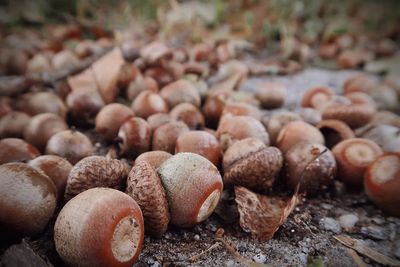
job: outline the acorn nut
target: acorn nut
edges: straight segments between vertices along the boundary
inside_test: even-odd
[[[0,140],[0,164],[11,162],[26,162],[30,160],[39,156],[40,154],[38,150],[35,147],[21,139],[15,138],[7,138]]]

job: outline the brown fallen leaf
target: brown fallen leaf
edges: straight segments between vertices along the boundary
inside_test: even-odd
[[[367,246],[360,240],[349,237],[351,236],[345,235],[337,235],[339,236],[334,236],[335,239],[344,245],[348,247],[353,249],[359,253],[366,256],[379,263],[384,265],[393,266],[400,266],[400,261],[396,260],[385,255]]]
[[[243,187],[235,187],[236,203],[237,201],[240,218],[240,225],[244,231],[248,231],[263,241],[271,239],[280,226],[284,223],[299,201],[299,197],[297,194],[293,195],[289,201],[287,201],[280,197],[271,197],[255,193]]]
[[[120,49],[117,47],[102,57],[92,65],[93,74],[101,95],[103,98],[106,104],[114,102],[118,94],[118,89],[117,85],[120,72],[121,68],[125,62],[122,54]]]
[[[68,84],[71,89],[71,91],[98,91],[98,89],[93,73],[92,69],[89,68],[84,71],[76,75],[67,78],[67,80]]]

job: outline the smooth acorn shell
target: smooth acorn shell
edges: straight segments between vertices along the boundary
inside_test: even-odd
[[[155,151],[150,151],[143,153],[136,158],[135,160],[135,164],[140,162],[145,161],[151,165],[154,169],[158,169],[164,161],[171,157],[173,155],[167,152],[158,150],[153,150]]]
[[[132,108],[136,115],[145,119],[154,114],[159,113],[167,113],[168,111],[168,107],[163,98],[158,94],[147,90],[142,92],[136,97],[132,103]]]
[[[174,154],[176,143],[176,141],[180,135],[184,133],[189,131],[189,129],[185,123],[178,121],[171,121],[171,122],[164,124],[160,126],[154,131],[152,139],[152,150],[160,150],[165,151],[171,154]]]
[[[23,135],[24,130],[29,122],[31,118],[28,114],[21,112],[15,111],[11,111],[6,114],[0,118],[0,138],[5,138],[12,137],[21,138]]]
[[[263,108],[270,109],[278,108],[282,106],[285,102],[287,95],[287,90],[285,86],[283,84],[270,82],[266,82],[261,84],[257,86],[257,89],[255,95],[256,97],[260,102]]]
[[[39,156],[40,154],[38,150],[35,147],[21,139],[15,138],[7,138],[0,140],[0,164],[11,162],[26,162],[30,160]]]
[[[199,93],[194,85],[190,82],[186,80],[179,80],[169,84],[161,89],[160,94],[170,108],[172,108],[177,105],[184,102],[193,104],[194,106],[199,107],[201,101]]]
[[[193,130],[200,129],[204,127],[205,123],[204,117],[200,111],[197,107],[189,103],[182,103],[177,105],[170,111],[170,115],[172,119],[185,122],[185,123],[189,128]]]
[[[144,119],[136,117],[131,117],[122,125],[118,132],[118,137],[120,141],[119,145],[121,154],[130,157],[134,158],[143,153],[150,150],[151,140],[151,129],[147,122]]]

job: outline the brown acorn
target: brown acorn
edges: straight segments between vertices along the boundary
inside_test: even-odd
[[[200,105],[200,96],[198,91],[190,81],[184,80],[179,80],[169,84],[161,89],[160,95],[165,101],[170,109],[177,105],[184,102],[193,104],[194,106],[199,107]]]
[[[377,111],[373,116],[369,123],[373,125],[384,124],[390,125],[393,126],[400,128],[400,116],[392,112],[388,111]]]
[[[202,108],[202,111],[205,117],[208,127],[216,128],[218,125],[218,123],[222,114],[226,101],[229,97],[225,94],[218,94],[216,95],[207,96],[207,97],[204,104]]]
[[[31,235],[40,233],[44,229],[53,213],[56,205],[56,198],[57,194],[55,185],[45,174],[24,163],[8,163],[0,166],[0,224],[18,233]]]
[[[287,151],[293,146],[298,143],[305,141],[309,141],[314,143],[325,144],[324,136],[322,134],[317,128],[309,124],[302,121],[293,121],[285,125],[281,130],[277,138],[276,145],[284,154]]]
[[[264,191],[271,188],[276,176],[282,168],[283,162],[283,156],[279,149],[272,147],[267,147],[264,143],[257,139],[253,138],[248,138],[238,141],[228,148],[223,157],[224,181],[225,185],[237,185],[246,187],[258,191]]]
[[[152,150],[160,150],[168,152],[172,154],[175,152],[176,141],[180,135],[184,133],[189,131],[188,126],[184,123],[180,121],[172,121],[162,125],[155,129],[153,133],[152,142]]]
[[[264,82],[266,83],[259,84],[257,87],[255,95],[256,97],[260,102],[263,108],[270,109],[278,108],[282,106],[285,102],[287,95],[287,91],[286,87],[282,84],[274,82]]]
[[[316,109],[319,110],[323,109],[323,108],[330,98],[335,94],[330,88],[324,87],[315,87],[306,91],[302,98],[301,103],[302,107],[311,107]]]
[[[204,131],[190,131],[184,133],[179,136],[176,142],[175,153],[185,152],[189,152],[198,154],[206,158],[210,161],[216,166],[219,166],[222,156],[222,151],[218,141],[216,137],[209,133]]]
[[[15,138],[7,138],[0,140],[0,164],[11,162],[26,162],[30,160],[39,156],[40,154],[38,150],[35,147],[21,139]]]
[[[130,118],[134,116],[134,112],[128,107],[124,105],[117,103],[113,103],[107,105],[103,107],[97,115],[95,121],[95,128],[96,132],[104,136],[106,140],[112,140],[117,137],[118,132],[121,125]]]
[[[135,158],[142,153],[150,150],[151,140],[151,130],[149,125],[144,119],[136,117],[131,117],[121,126],[118,132],[118,144],[120,149],[120,153],[123,155]]]
[[[343,88],[344,90],[344,94],[347,94],[353,92],[363,92],[367,93],[370,92],[375,85],[374,81],[368,76],[363,74],[362,74],[351,77],[345,81]]]
[[[346,124],[343,122],[339,120],[321,120],[316,126],[324,136],[326,144],[327,147],[331,149],[332,147],[341,141],[346,139],[353,138],[355,137],[354,133],[350,127]]]
[[[313,108],[299,108],[294,111],[303,119],[301,120],[303,120],[308,123],[315,126],[318,123],[322,120],[322,116],[321,112]]]
[[[180,120],[184,122],[190,129],[194,130],[203,128],[205,124],[204,116],[203,115],[199,110],[198,108],[193,105],[189,103],[182,103],[177,105],[176,105],[169,113],[172,119],[179,121]]]
[[[65,159],[54,155],[44,155],[36,158],[28,162],[29,165],[45,173],[54,183],[57,189],[57,196],[60,200],[63,196],[69,174],[73,166]]]
[[[173,155],[169,153],[164,151],[158,150],[153,150],[155,151],[151,151],[145,152],[139,155],[135,160],[135,164],[140,162],[145,161],[150,164],[153,168],[157,170],[163,162],[172,156]]]
[[[128,175],[126,193],[134,199],[138,203],[142,210],[145,224],[145,231],[151,235],[160,236],[166,232],[170,219],[168,204],[165,191],[162,185],[159,177],[152,165],[145,161],[135,162],[135,164]]]
[[[71,170],[69,174],[65,191],[64,197],[65,203],[78,194],[91,188],[100,187],[107,187],[117,189],[123,189],[129,170],[127,164],[115,159],[110,159],[100,156],[91,156],[83,159],[76,164]]]
[[[42,113],[53,113],[58,115],[63,118],[65,118],[67,111],[67,109],[63,101],[55,94],[51,92],[37,92],[39,93],[28,94],[25,98],[21,107],[21,110],[33,116]]]
[[[338,169],[338,179],[342,181],[348,185],[354,187],[361,187],[362,185],[364,173],[367,167],[379,156],[383,153],[381,148],[377,144],[370,140],[361,138],[354,138],[348,139],[342,141],[332,148],[332,152],[334,155],[337,163]]]
[[[31,118],[29,115],[23,112],[13,111],[11,111],[6,114],[0,118],[0,138],[14,137],[21,138],[23,135],[24,130],[29,122]]]
[[[388,152],[396,152],[400,151],[400,132],[399,128],[394,126],[382,124],[378,124],[380,125],[373,126],[364,133],[362,135],[363,138],[366,138],[373,141],[381,147],[383,151]]]
[[[222,112],[221,116],[223,116],[227,114],[230,114],[234,116],[250,116],[256,119],[256,120],[260,120],[261,118],[261,111],[255,106],[247,103],[241,102],[234,102],[228,101],[225,105]]]
[[[172,121],[170,114],[166,113],[157,113],[152,115],[147,118],[147,121],[152,131],[153,131],[160,126],[167,123]]]
[[[141,92],[146,91],[151,91],[149,92],[157,93],[159,89],[158,86],[157,82],[151,77],[147,76],[143,76],[138,74],[133,81],[131,81],[126,91],[126,95],[128,100],[133,101]]]
[[[324,145],[308,142],[301,142],[291,147],[284,155],[285,161],[285,165],[286,181],[292,190],[295,190],[298,184],[300,183],[299,192],[307,192],[308,195],[314,195],[324,190],[329,186],[333,184],[337,168],[335,158],[330,150],[328,150]]]
[[[83,158],[89,156],[93,154],[94,150],[92,143],[87,136],[82,133],[78,131],[72,130],[67,130],[56,133],[48,140],[46,147],[46,154],[57,155],[65,158],[72,164],[76,163]]]
[[[375,108],[368,105],[356,104],[350,105],[333,105],[326,108],[324,110],[322,113],[323,120],[338,120],[342,121],[352,128],[357,128],[362,126],[368,123],[371,119],[376,111]]]
[[[27,125],[24,131],[24,139],[38,148],[39,150],[44,151],[45,148],[48,141],[53,135],[57,133],[68,129],[68,126],[62,117],[52,113],[44,113],[33,116]]]
[[[104,101],[98,91],[94,90],[76,90],[68,94],[66,101],[68,108],[68,112],[74,120],[77,123],[85,125],[90,124],[94,124],[94,117],[105,104]]]
[[[282,111],[284,112],[280,112],[272,114],[271,117],[264,117],[262,121],[269,135],[271,144],[276,144],[276,140],[279,134],[279,133],[284,126],[290,122],[295,121],[300,121],[302,120],[301,116],[293,112],[287,111]]]
[[[164,100],[159,94],[151,92],[152,91],[143,91],[136,97],[132,103],[132,108],[136,115],[145,119],[150,116],[157,113],[164,113],[168,112],[168,107]]]

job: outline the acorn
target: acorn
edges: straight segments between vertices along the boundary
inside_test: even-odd
[[[342,105],[338,104],[336,105],[332,105],[324,109],[322,113],[322,118],[325,120],[338,120],[342,121],[352,128],[357,128],[366,125],[371,119],[376,111],[375,107],[368,105],[360,104]]]
[[[381,147],[383,151],[388,152],[396,152],[400,151],[400,129],[397,127],[389,125],[381,124],[376,126],[375,126],[370,129],[361,136],[365,138],[369,139],[373,141]]]
[[[152,142],[152,150],[160,150],[168,152],[172,154],[175,152],[176,141],[180,135],[184,133],[189,131],[188,126],[184,123],[180,121],[172,121],[162,125],[155,129],[153,133]]]
[[[135,162],[135,163],[128,176],[126,193],[134,199],[138,203],[142,210],[145,224],[145,230],[149,235],[160,236],[166,232],[170,219],[169,209],[166,194],[159,177],[156,171],[151,164],[145,161]]]
[[[73,166],[65,159],[58,156],[52,155],[43,155],[29,161],[28,164],[33,167],[43,172],[52,180],[56,187],[57,191],[57,196],[60,200],[64,194],[64,192],[67,182],[68,176]]]
[[[400,128],[400,116],[390,111],[379,111],[374,114],[369,123],[373,125],[384,124],[390,125],[393,126]]]
[[[100,187],[105,187],[117,189],[123,189],[129,170],[127,165],[119,160],[106,158],[102,156],[91,156],[83,159],[73,166],[69,174],[65,191],[64,197],[65,203],[78,194],[91,188]]]
[[[256,97],[260,102],[263,108],[268,109],[273,109],[278,108],[284,105],[287,95],[287,91],[286,87],[282,84],[274,82],[265,82],[263,83],[258,85],[255,94]]]
[[[182,103],[177,105],[176,105],[169,113],[172,119],[179,121],[183,121],[189,128],[193,130],[197,129],[201,129],[205,126],[205,122],[203,114],[200,112],[198,108],[193,105],[189,103]]]
[[[24,130],[26,126],[29,122],[31,118],[29,115],[23,112],[13,111],[11,111],[6,114],[0,118],[0,138],[14,137],[21,138],[23,135]]]
[[[360,75],[353,76],[346,80],[343,86],[344,91],[344,95],[352,92],[363,92],[367,93],[370,92],[375,85],[375,82],[368,76],[364,74],[358,74]]]
[[[164,113],[168,112],[168,107],[164,100],[159,94],[151,92],[152,91],[143,91],[136,97],[132,103],[132,108],[136,115],[145,119],[150,116],[157,113]]]
[[[291,147],[284,155],[285,163],[286,182],[292,190],[295,190],[298,184],[300,183],[299,192],[307,192],[307,195],[315,195],[326,189],[333,184],[337,169],[335,158],[331,151],[321,144],[309,142],[301,142]]]
[[[151,140],[151,129],[147,122],[144,119],[136,117],[131,117],[123,123],[118,132],[118,143],[120,150],[120,154],[134,158],[144,152],[150,150]]]
[[[0,95],[0,118],[1,118],[7,114],[12,111],[11,104],[11,99],[7,97],[1,97]]]
[[[344,96],[350,100],[352,104],[360,105],[364,105],[369,106],[374,109],[376,109],[376,104],[373,98],[366,93],[362,92],[352,92],[347,94]]]
[[[341,141],[347,139],[356,137],[355,136],[353,130],[346,124],[344,122],[337,120],[321,120],[316,126],[320,131],[323,135],[326,143],[326,146],[331,149],[334,146]]]
[[[321,46],[319,48],[319,56],[324,59],[332,59],[336,56],[339,49],[339,47],[334,43],[328,43],[326,44],[321,44]]]
[[[21,110],[33,116],[42,113],[53,113],[58,115],[63,118],[65,118],[67,111],[67,109],[63,101],[55,94],[51,92],[40,92],[36,93],[30,94],[26,96],[21,107]]]
[[[222,114],[226,101],[229,97],[225,94],[219,94],[215,95],[212,95],[207,97],[204,104],[202,108],[202,111],[205,117],[207,126],[209,127],[216,128],[218,125],[218,123]]]
[[[105,139],[110,141],[117,137],[118,132],[121,126],[130,118],[134,116],[133,110],[126,106],[118,103],[113,103],[107,105],[103,107],[97,115],[95,121],[95,128],[96,132],[102,135]]]
[[[320,131],[315,127],[309,124],[302,121],[292,121],[285,125],[280,131],[276,141],[276,146],[284,153],[290,149],[290,148],[296,144],[304,141],[308,141],[324,145],[325,143],[324,137]]]
[[[36,53],[27,63],[27,73],[35,73],[46,72],[52,70],[51,62],[49,57],[43,53]]]
[[[198,154],[206,158],[210,161],[216,166],[219,166],[222,156],[222,151],[218,141],[216,137],[209,133],[204,131],[191,131],[183,133],[179,136],[176,142],[175,153],[185,152],[189,152],[193,153]]]
[[[398,109],[399,105],[399,100],[397,94],[397,92],[393,88],[386,85],[380,85],[375,88],[369,92],[369,95],[374,101],[376,103],[377,109],[382,110],[394,110]]]
[[[1,140],[0,141],[0,164],[11,162],[26,162],[30,160],[39,156],[40,154],[37,148],[21,139],[15,138],[6,138]]]
[[[229,185],[239,185],[258,191],[263,191],[268,190],[271,188],[276,176],[282,168],[283,162],[283,156],[279,149],[272,147],[267,147],[261,140],[254,138],[247,138],[236,142],[230,147],[226,151],[223,158],[224,184]]]
[[[83,158],[84,158],[93,154],[94,150],[92,143],[87,136],[78,131],[72,130],[66,130],[57,133],[50,138],[47,143],[46,148],[46,154],[57,155],[65,158],[73,165]]]
[[[172,50],[167,47],[164,43],[156,41],[155,41],[146,45],[140,49],[140,56],[149,64],[156,64],[157,62],[158,61],[163,60],[167,60],[172,58]]]
[[[248,116],[233,116],[229,114],[223,117],[220,122],[217,131],[217,136],[220,142],[221,146],[224,151],[234,142],[248,137],[252,137],[260,139],[264,143],[268,145],[270,141],[269,140],[269,136],[262,124],[257,120],[252,117]]]
[[[120,88],[124,88],[128,87],[131,82],[136,78],[136,76],[140,75],[140,72],[138,68],[134,65],[130,63],[125,62],[121,67],[118,78],[117,86]]]
[[[24,131],[24,139],[28,142],[32,144],[42,151],[44,150],[48,141],[53,135],[57,133],[68,129],[68,126],[62,117],[53,113],[41,113],[31,118]]]
[[[367,167],[379,156],[383,153],[381,148],[377,144],[370,140],[361,138],[353,138],[351,139],[347,139],[342,141],[332,148],[332,152],[334,155],[337,163],[338,169],[338,179],[342,181],[348,185],[352,187],[358,188],[362,186],[363,178],[364,173]]]
[[[311,107],[316,109],[320,111],[325,107],[325,105],[331,98],[335,93],[329,88],[325,87],[314,87],[306,91],[302,98],[301,102],[301,106],[304,107]]]
[[[54,240],[56,249],[61,258],[67,265],[74,266],[132,266],[139,256],[142,247],[144,236],[144,225],[142,213],[138,205],[131,197],[117,190],[106,188],[93,188],[80,194],[67,203],[58,215],[54,228]]]
[[[140,162],[145,161],[150,164],[153,168],[157,170],[163,162],[172,156],[173,155],[169,153],[164,151],[158,150],[153,150],[155,151],[151,151],[145,152],[139,155],[135,160],[135,164]]]
[[[152,77],[144,76],[138,74],[134,80],[130,82],[127,89],[126,94],[128,100],[133,101],[141,92],[145,91],[149,91],[155,93],[157,93],[159,89],[157,83]]]
[[[197,107],[201,106],[200,105],[200,97],[199,93],[194,85],[190,82],[186,80],[179,80],[169,84],[161,89],[160,95],[165,101],[170,109],[177,105],[181,103],[190,103]]]
[[[397,189],[400,187],[400,153],[385,153],[374,160],[368,167],[364,176],[364,188],[369,198],[377,205],[389,214],[399,217],[400,215],[400,196]]]
[[[227,115],[225,114],[230,114],[234,116],[250,116],[256,119],[256,120],[260,120],[261,118],[261,112],[258,107],[255,106],[247,103],[241,102],[236,102],[228,101],[225,105],[222,112],[222,116]]]
[[[22,234],[34,235],[43,231],[54,211],[56,204],[56,187],[49,177],[43,173],[24,163],[8,163],[0,166],[0,224],[12,230]]]
[[[167,196],[171,217],[171,223],[180,227],[191,227],[207,219],[215,209],[219,201],[223,188],[222,178],[217,169],[212,163],[202,156],[192,153],[178,153],[165,161],[158,170],[161,180]]]
[[[93,124],[94,120],[93,119],[99,111],[105,104],[101,96],[98,91],[92,90],[77,90],[71,92],[67,97],[66,101],[68,108],[68,112],[75,121],[79,124],[87,125],[88,124]]]
[[[172,121],[173,120],[170,115],[171,114],[165,113],[157,113],[152,115],[147,118],[147,122],[149,125],[152,131],[153,131],[160,126],[167,123]]]
[[[305,122],[315,126],[317,124],[322,120],[322,116],[321,112],[313,108],[299,108],[294,111],[303,119],[301,120],[305,121]]]
[[[288,111],[285,111],[281,112],[272,114],[270,118],[266,117],[263,118],[263,123],[269,135],[271,144],[276,144],[276,140],[278,136],[279,133],[284,126],[290,122],[295,121],[301,121],[302,119],[300,115],[293,112]]]
[[[78,65],[80,61],[74,53],[70,50],[65,49],[57,53],[52,57],[51,61],[52,65],[55,70],[59,70],[67,67],[67,68],[72,66],[74,65]]]

